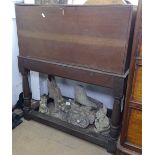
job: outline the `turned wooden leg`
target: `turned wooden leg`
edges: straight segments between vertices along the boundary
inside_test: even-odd
[[[121,111],[121,99],[119,98],[115,98],[113,108],[111,120],[111,121],[110,136],[115,139],[117,139],[119,135],[120,125]]]
[[[22,72],[23,88],[24,102],[24,111],[25,113],[29,111],[31,108],[31,95],[28,79],[28,73],[29,71],[25,69],[23,69]]]

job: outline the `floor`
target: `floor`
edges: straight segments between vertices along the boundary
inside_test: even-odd
[[[112,155],[108,153],[104,149],[98,146],[83,140],[70,135],[52,128],[36,122],[32,121],[28,121],[24,120],[24,122],[16,128],[13,130],[12,135],[13,146],[12,147],[13,155]]]

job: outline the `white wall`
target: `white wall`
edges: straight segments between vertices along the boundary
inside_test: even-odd
[[[78,4],[76,5],[80,4],[83,4],[88,0],[68,0],[68,4]]]
[[[12,49],[12,103],[13,105],[16,104],[16,103],[18,99],[19,93],[23,92],[22,91],[22,84],[21,75],[18,70],[18,64],[17,57],[19,54],[18,43],[17,39],[16,26],[16,22],[15,18],[13,19],[12,20],[12,30],[13,28],[12,37],[13,37],[12,40],[12,46],[13,44]]]
[[[18,66],[18,61],[17,57],[19,54],[18,41],[17,34],[16,21],[15,14],[14,5],[15,1],[12,1],[12,11],[11,9],[12,13],[12,103],[13,105],[16,104],[17,101],[20,93],[22,92],[22,83],[21,74],[19,73]],[[21,0],[17,0],[18,2]]]

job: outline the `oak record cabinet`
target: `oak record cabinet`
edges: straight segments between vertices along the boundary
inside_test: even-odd
[[[19,71],[21,72],[23,79],[24,107],[24,116],[28,119],[32,119],[61,130],[89,141],[106,148],[110,152],[114,153],[116,149],[116,143],[120,132],[121,120],[121,101],[124,95],[128,73],[132,44],[133,32],[135,20],[134,15],[134,7],[131,5],[87,5],[83,6],[79,5],[32,5],[16,4],[16,12],[17,28],[19,47],[19,57],[18,55]],[[55,118],[49,117],[31,109],[31,94],[28,81],[29,70],[41,72],[47,74],[84,82],[109,88],[112,90],[114,98],[114,102],[111,119],[110,130],[110,134],[105,136],[94,136],[79,128],[61,121]]]

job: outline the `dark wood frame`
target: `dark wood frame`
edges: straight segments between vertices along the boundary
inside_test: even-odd
[[[127,76],[128,74],[121,76],[119,76],[111,74],[102,73],[90,70],[84,70],[77,68],[66,67],[62,65],[61,64],[57,65],[47,62],[42,62],[38,60],[31,60],[20,56],[18,57],[19,63],[19,69],[22,75],[23,79],[23,83],[24,103],[24,115],[26,119],[32,119],[45,124],[56,128],[66,132],[89,141],[106,148],[108,152],[114,153],[116,149],[116,142],[118,138],[120,129],[121,121],[120,122],[121,116],[121,101],[124,95],[124,90],[126,87],[126,82]],[[89,83],[110,88],[113,90],[114,100],[113,110],[112,113],[111,122],[110,135],[104,138],[103,137],[97,138],[90,136],[89,135],[84,133],[83,130],[79,129],[76,127],[70,127],[68,123],[64,123],[63,121],[60,121],[61,123],[54,121],[58,119],[56,119],[47,117],[46,115],[42,114],[31,109],[31,93],[28,81],[28,77],[30,69],[31,70],[36,71],[44,73],[51,75],[61,76],[62,77]],[[88,78],[91,77],[93,78]]]
[[[131,30],[128,28],[130,35],[126,37],[128,43],[125,47],[127,51],[126,61],[124,60],[125,65],[121,67],[126,70],[119,74],[97,70],[91,68],[87,68],[79,66],[58,62],[43,60],[35,58],[24,56],[21,53],[18,58],[19,70],[21,72],[23,80],[24,105],[24,117],[27,119],[32,119],[45,124],[56,128],[76,136],[84,139],[101,146],[106,148],[110,153],[115,153],[116,149],[116,143],[118,139],[119,134],[121,125],[121,101],[125,95],[126,86],[128,74],[128,66],[129,66],[132,43],[133,32],[134,22],[134,17],[131,26]],[[109,88],[112,90],[114,98],[114,103],[112,111],[111,121],[110,128],[110,132],[108,135],[99,137],[88,134],[82,129],[74,126],[62,121],[52,117],[50,117],[35,111],[31,107],[31,93],[28,80],[29,72],[31,70],[43,73],[54,76],[58,76],[69,79],[83,82],[87,83],[101,86]],[[18,21],[17,23],[17,31],[18,29]],[[131,21],[131,16],[130,19]]]

